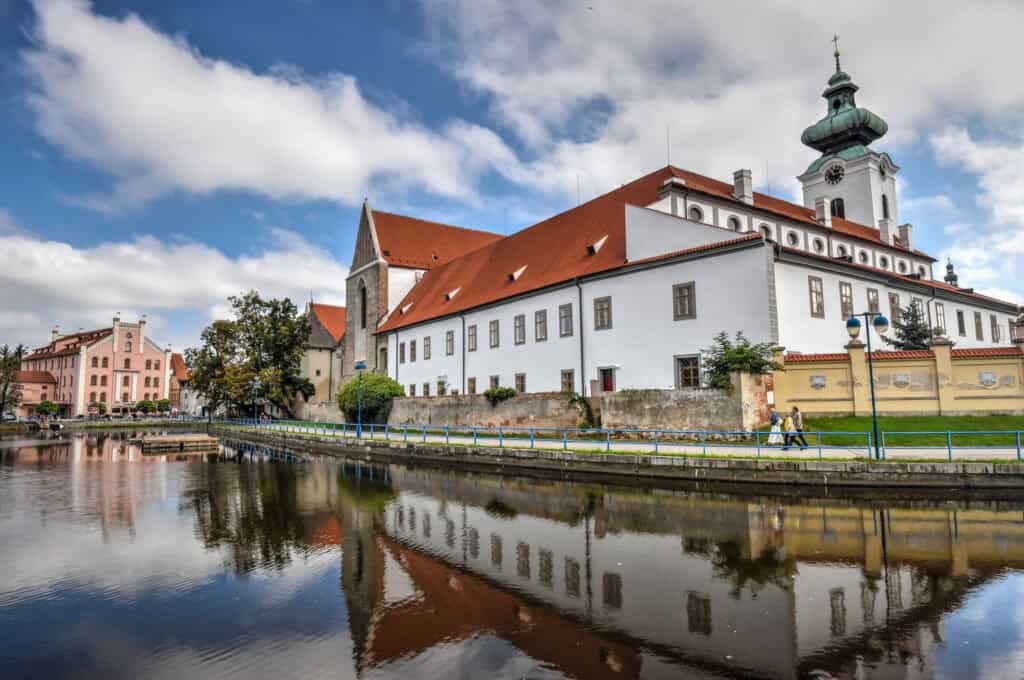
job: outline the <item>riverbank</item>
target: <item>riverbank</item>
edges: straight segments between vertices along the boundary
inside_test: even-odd
[[[845,460],[789,460],[677,455],[668,456],[596,453],[564,450],[455,445],[441,443],[370,440],[326,434],[297,433],[280,430],[258,431],[230,425],[210,425],[209,432],[256,444],[297,447],[314,453],[347,457],[358,456],[383,462],[424,463],[499,471],[528,472],[562,477],[575,475],[641,479],[710,482],[733,484],[770,484],[875,488],[879,487],[939,489],[1024,489],[1024,464],[1013,462],[970,462],[966,463]]]
[[[206,421],[188,421],[169,419],[165,420],[156,420],[134,421],[129,420],[99,421],[73,420],[58,421],[63,425],[65,430],[115,430],[138,429],[167,428],[200,429],[206,426]],[[0,433],[8,433],[27,432],[31,431],[25,423],[5,423],[0,425]]]

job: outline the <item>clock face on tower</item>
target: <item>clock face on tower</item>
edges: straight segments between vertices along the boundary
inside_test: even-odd
[[[827,183],[831,185],[836,185],[842,180],[845,172],[843,167],[840,165],[831,165],[825,172],[824,177]]]

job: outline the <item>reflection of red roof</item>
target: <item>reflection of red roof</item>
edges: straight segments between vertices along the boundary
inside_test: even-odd
[[[171,367],[175,378],[181,383],[188,381],[189,377],[189,371],[182,354],[178,353],[173,353],[171,356]]]
[[[389,265],[422,269],[428,269],[445,264],[455,258],[504,238],[498,234],[452,226],[374,210],[372,215],[382,255]]]
[[[324,328],[332,337],[335,342],[339,342],[345,333],[346,323],[346,307],[313,303],[311,306],[312,311]]]
[[[341,545],[343,535],[341,525],[337,517],[332,515],[325,520],[316,530],[312,540],[313,544],[319,546],[337,546]]]
[[[14,381],[20,383],[33,383],[56,384],[56,379],[49,372],[43,371],[24,371],[20,370],[14,372]]]

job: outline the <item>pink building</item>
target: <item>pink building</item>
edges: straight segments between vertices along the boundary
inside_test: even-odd
[[[137,401],[165,399],[169,397],[171,367],[171,350],[162,348],[145,335],[146,323],[144,319],[135,324],[123,323],[115,316],[112,327],[62,336],[54,329],[49,345],[35,350],[24,358],[21,367],[27,378],[23,385],[23,399],[17,413],[24,416],[33,415],[39,402],[47,398],[57,404],[65,417],[89,414],[90,404],[105,403],[109,413],[132,411]],[[39,374],[48,374],[53,381],[42,381]]]

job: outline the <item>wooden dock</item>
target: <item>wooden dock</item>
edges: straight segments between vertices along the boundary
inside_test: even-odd
[[[204,434],[170,434],[162,435],[145,436],[134,442],[139,444],[144,454],[163,454],[183,452],[205,453],[215,451],[219,448],[219,438]]]

